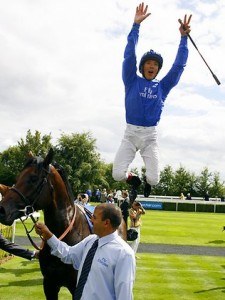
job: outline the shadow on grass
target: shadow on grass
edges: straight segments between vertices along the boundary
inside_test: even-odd
[[[225,241],[223,240],[216,240],[212,241],[209,241],[208,244],[225,244]]]
[[[3,284],[0,283],[0,289],[6,287],[20,286],[22,287],[35,286],[39,285],[42,286],[43,282],[42,278],[38,278],[31,279],[34,277],[34,273],[36,272],[40,273],[40,277],[42,277],[39,265],[37,262],[32,262],[25,260],[27,261],[24,261],[20,262],[19,266],[15,268],[8,268],[10,267],[5,268],[2,266],[0,266],[0,278],[4,273],[5,277],[7,273],[12,275],[16,277],[28,276],[30,279],[24,280],[10,280],[10,282]],[[32,266],[32,268],[30,268],[32,263],[35,263],[35,266]]]
[[[225,293],[225,286],[221,287],[219,287],[203,290],[202,290],[194,292],[196,294],[197,294],[213,291],[217,291],[221,290],[222,293]]]
[[[204,293],[206,292],[217,291],[221,290],[222,293],[225,293],[225,286],[221,287],[219,287],[203,290],[202,290],[194,292],[196,294]],[[225,269],[225,265],[221,265],[222,268]],[[221,280],[225,280],[225,278],[221,278]]]
[[[7,284],[3,285],[4,284],[0,284],[0,289],[3,288],[13,286],[26,287],[31,286],[35,286],[39,285],[42,286],[43,284],[42,280],[40,279],[31,279],[29,280],[11,281]]]
[[[3,265],[0,265],[0,274],[12,273],[14,276],[19,277],[24,276],[22,275],[32,273],[36,272],[39,272],[41,275],[41,271],[38,263],[37,267],[27,268],[26,267],[26,266],[30,267],[30,264],[33,264],[33,262],[27,261],[23,261],[20,263],[20,267],[14,268],[8,268],[10,267],[4,268]],[[36,262],[35,263],[36,265]]]
[[[208,289],[206,290],[196,291],[195,294],[199,294],[208,292],[217,291],[222,291],[220,292],[225,293],[225,286],[220,286],[220,287]],[[222,268],[225,269],[225,265],[221,265]],[[221,278],[221,280],[225,280],[225,278]]]

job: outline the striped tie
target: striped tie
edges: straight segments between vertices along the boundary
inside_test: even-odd
[[[77,285],[74,295],[74,299],[77,300],[81,299],[82,294],[83,292],[84,286],[87,280],[88,275],[91,267],[94,256],[98,246],[98,239],[97,239],[89,250],[86,256],[82,269],[78,284]]]

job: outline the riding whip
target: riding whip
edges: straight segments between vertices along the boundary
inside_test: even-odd
[[[220,85],[221,84],[217,77],[213,72],[202,55],[199,50],[192,38],[189,33],[186,33],[188,37],[192,43],[193,45],[196,49],[204,62],[208,68],[212,75],[218,85]],[[185,31],[185,27],[181,19],[178,19],[178,21],[182,26]]]

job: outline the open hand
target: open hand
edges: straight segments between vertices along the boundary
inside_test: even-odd
[[[151,14],[152,13],[147,13],[148,7],[148,5],[144,6],[146,5],[142,2],[142,4],[141,2],[137,8],[136,7],[136,12],[134,20],[134,23],[139,24]]]

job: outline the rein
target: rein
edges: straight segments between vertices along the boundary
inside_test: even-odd
[[[31,213],[26,219],[30,216],[34,224],[31,230],[29,231],[28,231],[26,226],[24,222],[21,217],[20,219],[25,229],[27,236],[33,247],[37,250],[42,250],[45,243],[46,242],[40,234],[40,238],[42,239],[42,243],[40,247],[34,242],[30,235],[30,234],[33,230],[35,225],[38,220],[38,217],[36,221]],[[68,234],[68,232],[72,230],[75,221],[77,210],[76,206],[75,205],[75,209],[72,220],[69,225],[64,232],[58,239],[61,240]]]
[[[33,247],[37,250],[41,250],[43,249],[44,241],[42,237],[40,235],[41,240],[42,238],[42,243],[40,247],[34,242],[30,235],[31,232],[33,231],[35,224],[38,220],[39,219],[35,220],[34,217],[33,218],[32,213],[30,216],[34,224],[31,230],[29,231],[28,231],[26,226],[24,220],[23,221],[21,217],[20,219],[24,227],[28,238]],[[28,215],[26,219],[29,217]]]

